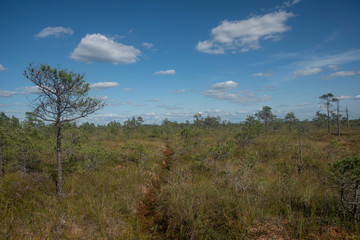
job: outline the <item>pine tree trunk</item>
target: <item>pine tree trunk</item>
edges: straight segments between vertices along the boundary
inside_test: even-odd
[[[0,177],[3,176],[3,159],[2,144],[2,140],[0,136]]]
[[[328,100],[327,105],[327,113],[328,127],[328,134],[331,134],[330,123],[330,111],[329,107],[330,109],[330,104]]]
[[[339,107],[339,101],[337,101],[337,127],[338,135],[340,138],[340,122]]]
[[[61,150],[61,124],[59,123],[57,123],[57,149],[56,147],[57,153],[57,194],[60,198],[61,197],[64,195],[63,182],[63,172],[62,167]]]

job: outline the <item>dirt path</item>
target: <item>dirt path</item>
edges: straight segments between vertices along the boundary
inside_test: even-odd
[[[164,146],[163,157],[159,162],[160,168],[159,172],[151,175],[151,179],[148,183],[144,185],[142,190],[144,194],[142,198],[137,205],[137,216],[141,223],[143,230],[152,234],[155,239],[160,239],[165,238],[164,234],[166,233],[167,225],[167,221],[157,213],[156,209],[161,203],[158,202],[157,197],[160,192],[161,186],[165,185],[167,177],[171,168],[172,156],[174,153],[170,148],[168,143]]]

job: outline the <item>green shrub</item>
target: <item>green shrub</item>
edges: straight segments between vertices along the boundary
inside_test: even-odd
[[[360,197],[360,157],[354,158],[346,158],[335,162],[330,164],[330,172],[332,179],[336,185],[339,192],[341,202],[344,209],[351,214],[356,221],[359,221]]]

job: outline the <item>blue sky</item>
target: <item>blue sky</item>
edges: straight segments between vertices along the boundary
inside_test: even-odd
[[[31,110],[28,102],[36,96],[34,85],[22,75],[29,63],[43,63],[81,73],[85,73],[86,79],[91,85],[90,95],[103,99],[108,104],[105,108],[83,120],[103,124],[112,120],[123,121],[133,116],[142,116],[146,123],[159,123],[166,118],[172,121],[192,120],[194,114],[200,112],[204,115],[219,116],[224,120],[238,122],[253,114],[266,105],[271,107],[277,116],[284,117],[287,112],[293,112],[301,119],[312,119],[318,110],[324,111],[321,107],[319,96],[330,92],[341,99],[340,104],[343,113],[347,106],[352,118],[360,118],[360,2],[356,0],[321,1],[299,0],[272,1],[268,0],[234,1],[69,1],[31,1],[1,0],[0,8],[0,111],[23,119],[26,112]]]

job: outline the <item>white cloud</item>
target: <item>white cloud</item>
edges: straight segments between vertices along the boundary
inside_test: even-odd
[[[154,99],[147,100],[150,102],[159,102],[162,100],[158,98],[154,98]]]
[[[184,93],[190,90],[185,89],[181,89],[179,90],[175,90],[172,92],[179,94]]]
[[[237,87],[238,85],[239,84],[233,81],[225,81],[227,82],[222,82],[211,85],[210,88],[214,90],[231,90]]]
[[[153,48],[155,46],[151,43],[143,42],[142,45],[144,48],[149,49]]]
[[[0,66],[0,72],[3,71],[7,70],[7,68],[5,68],[1,63]]]
[[[106,113],[104,114],[96,114],[91,117],[91,118],[95,119],[108,120],[106,121],[118,120],[122,120],[126,118],[128,116],[123,114]]]
[[[284,2],[284,6],[289,7],[302,1],[300,0],[295,0],[291,1],[288,1]]]
[[[336,67],[334,66],[339,67],[346,64],[360,61],[360,49],[356,49],[354,50],[347,51],[334,54],[314,53],[309,54],[308,52],[288,53],[282,53],[270,56],[266,61],[255,64],[253,66],[268,64],[277,61],[287,61],[288,63],[287,65],[283,65],[283,68],[287,68],[290,70],[295,71],[299,74],[302,72],[297,70],[311,69],[310,70],[315,68],[315,73],[317,67],[324,71],[328,70],[330,64],[332,68]],[[292,73],[292,77],[296,76]]]
[[[257,90],[259,91],[263,90],[272,91],[276,90],[276,86],[275,86],[271,84],[269,85],[265,85],[259,86],[261,87]]]
[[[224,112],[220,109],[207,109],[209,110],[205,110],[202,114],[203,115],[216,115]]]
[[[16,90],[22,91],[19,93],[24,94],[26,95],[27,94],[39,93],[40,91],[38,87],[37,86],[34,86],[30,87],[25,87],[17,88]]]
[[[198,42],[196,49],[201,52],[212,54],[224,54],[228,50],[235,53],[238,48],[242,52],[260,48],[260,40],[264,40],[269,39],[278,40],[281,38],[281,34],[291,29],[285,23],[288,19],[294,16],[294,14],[283,11],[275,12],[258,16],[254,16],[245,20],[235,21],[229,21],[225,20],[216,27],[211,30],[212,39]]]
[[[356,73],[354,71],[337,71],[339,72],[332,73],[326,77],[329,78],[343,77],[354,76]]]
[[[192,118],[194,114],[193,113],[177,112],[168,112],[170,113],[166,113],[165,116],[171,118],[184,117],[188,118]]]
[[[238,83],[232,81],[228,81],[226,82],[217,83],[212,85],[211,85],[209,89],[201,94],[211,98],[214,98],[220,100],[228,100],[235,103],[249,103],[262,102],[267,101],[272,99],[272,97],[264,95],[265,96],[260,96],[249,91],[230,92],[230,89],[231,90],[235,89],[238,85]]]
[[[13,109],[14,106],[19,107],[23,107],[28,106],[26,104],[22,103],[14,102],[16,103],[10,104],[0,104],[0,107],[5,108],[12,107]]]
[[[109,88],[115,87],[119,86],[119,83],[115,82],[96,82],[98,83],[91,84],[90,87],[94,89]]]
[[[141,54],[141,51],[132,46],[129,46],[115,41],[104,36],[100,34],[87,34],[81,41],[77,47],[72,53],[70,57],[71,58],[77,61],[90,63],[95,62],[110,62],[114,64],[118,64],[120,62],[125,64],[136,63],[138,60],[137,56]]]
[[[307,106],[312,105],[312,103],[306,102],[302,103],[299,103],[295,105],[297,106]]]
[[[162,108],[164,108],[168,110],[179,110],[184,108],[182,107],[181,107],[174,105],[159,104],[157,104],[157,107]]]
[[[353,96],[344,96],[336,97],[341,100],[348,99],[360,100],[360,93],[359,95]]]
[[[112,35],[112,36],[108,38],[115,41],[116,40],[122,39],[126,38],[126,36],[115,34],[116,35]]]
[[[328,65],[328,69],[329,68],[334,71],[341,69],[340,68],[340,67],[334,64],[330,64],[332,65]]]
[[[110,98],[107,96],[96,96],[96,98],[102,100],[106,102],[114,102],[115,100]]]
[[[267,95],[261,96],[258,95],[247,91],[238,92],[234,93],[230,93],[226,91],[222,91],[212,90],[211,89],[201,94],[206,96],[220,100],[228,100],[235,103],[255,103],[268,101],[272,99],[272,97]]]
[[[360,49],[354,49],[356,50],[352,50],[345,52],[341,53],[332,55],[314,56],[309,57],[305,60],[298,63],[300,65],[304,66],[308,68],[312,66],[321,67],[331,65],[342,65],[350,62],[359,61],[360,59]]]
[[[325,42],[332,42],[338,39],[341,35],[342,31],[340,30],[335,30],[331,32],[329,36],[325,39]]]
[[[123,101],[125,102],[120,102],[108,104],[111,106],[116,106],[125,105],[129,105],[135,107],[141,107],[146,105],[144,104],[138,104],[128,101]]]
[[[154,112],[147,112],[149,113],[145,113],[142,115],[147,116],[156,116],[156,113]]]
[[[154,75],[172,75],[176,73],[176,71],[172,69],[168,70],[163,70],[155,72]]]
[[[67,34],[71,35],[74,33],[72,29],[70,28],[65,28],[61,26],[57,27],[47,27],[42,30],[37,34],[34,36],[37,38],[43,38],[51,36],[53,36],[57,38],[63,35]]]
[[[253,76],[258,77],[269,77],[273,76],[273,72],[269,71],[271,72],[264,73],[260,72],[258,73],[254,73]]]
[[[336,97],[341,100],[347,99],[351,99],[355,97],[351,96],[347,96],[341,95],[343,96]]]
[[[204,40],[206,41],[198,42],[197,46],[196,44],[196,49],[201,52],[211,54],[224,54],[225,52],[224,47],[220,45],[216,44],[215,45],[212,41]]]
[[[293,74],[293,76],[297,77],[300,76],[306,76],[318,74],[320,71],[321,73],[321,68],[315,67],[317,68],[309,68],[297,71],[296,70]]]
[[[129,92],[134,91],[136,91],[136,89],[127,88],[123,88],[123,91]]]
[[[183,93],[187,91],[186,89],[179,89],[181,90],[176,90],[173,92],[180,94],[178,93]]]
[[[0,88],[0,97],[9,97],[14,95],[18,93],[17,92],[5,90],[1,90]]]

